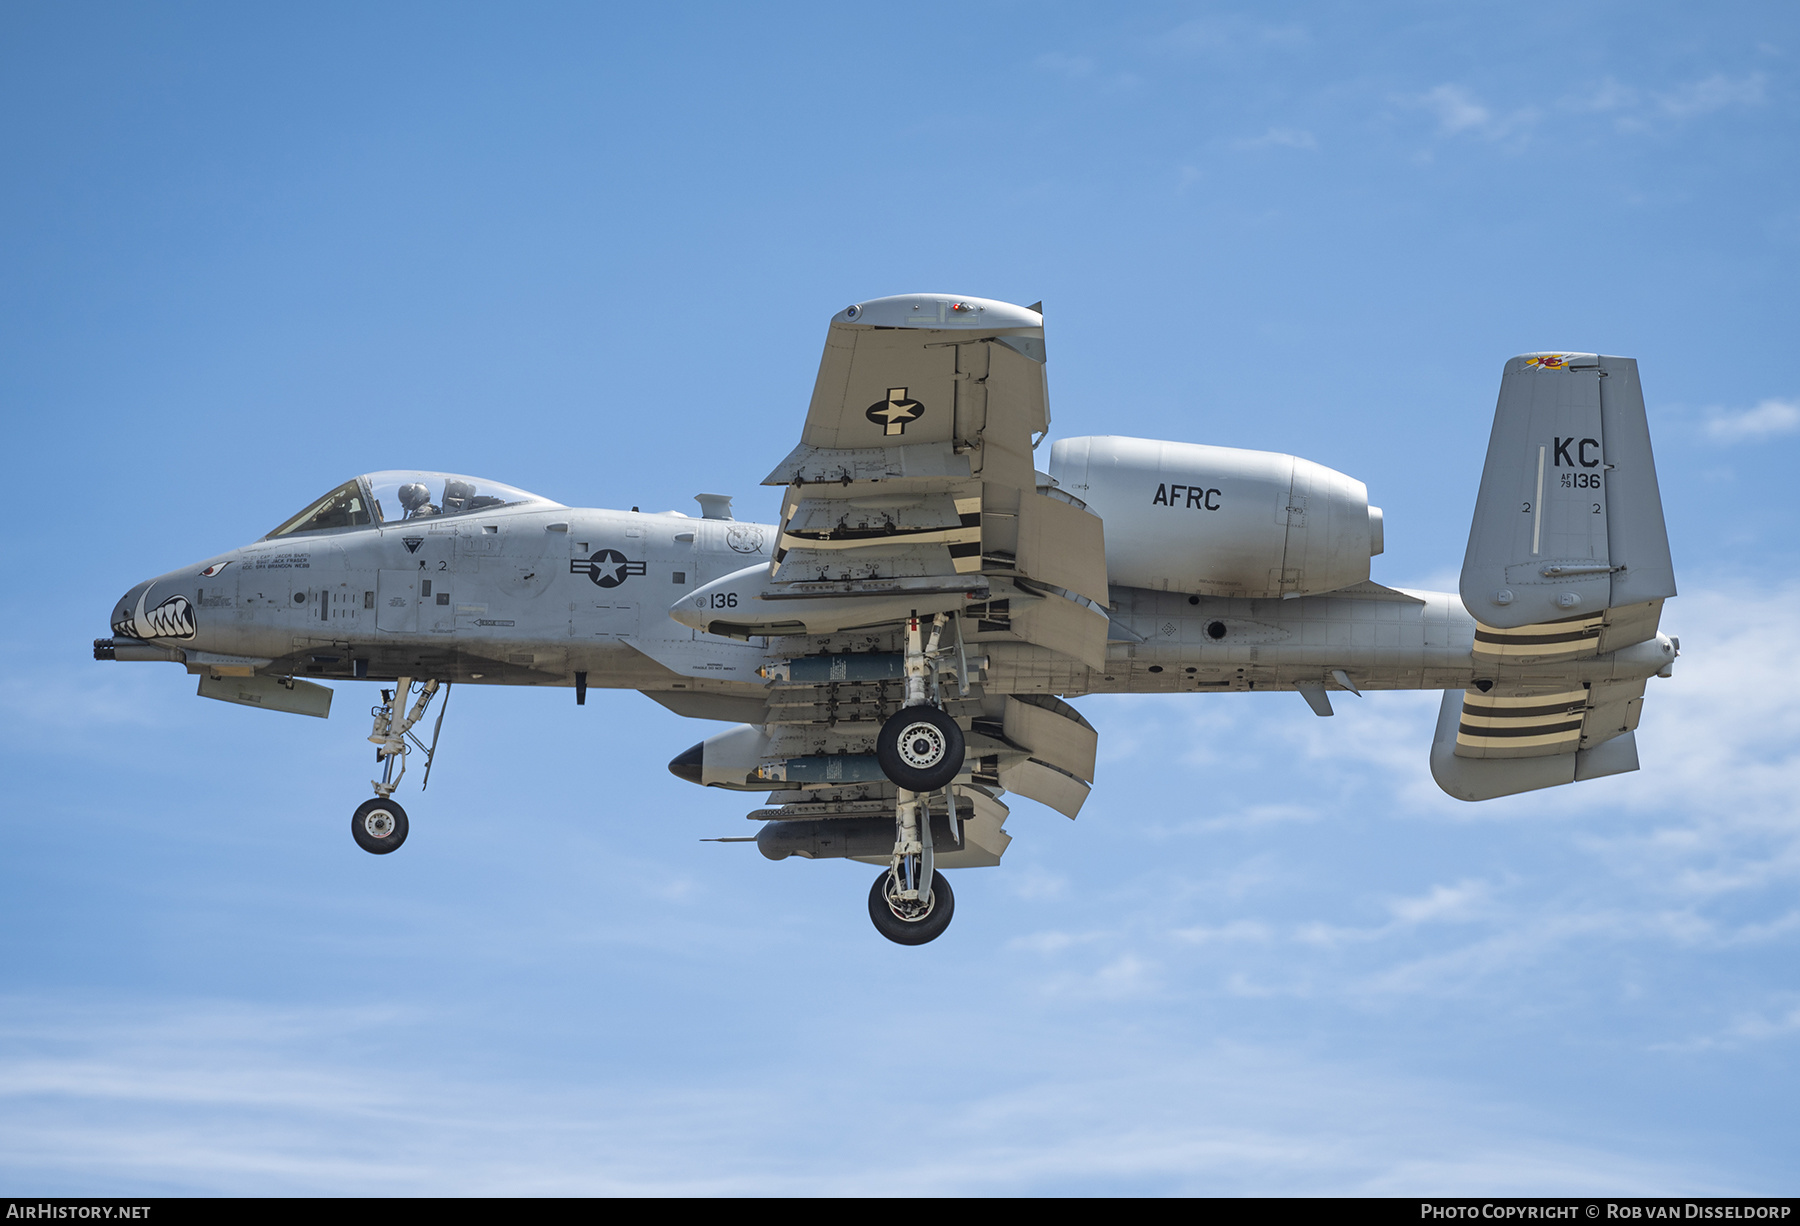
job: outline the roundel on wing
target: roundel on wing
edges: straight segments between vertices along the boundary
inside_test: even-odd
[[[908,398],[908,388],[889,388],[887,398],[869,406],[865,415],[871,422],[884,426],[884,436],[904,435],[905,425],[920,418],[925,413],[925,406],[919,400]]]

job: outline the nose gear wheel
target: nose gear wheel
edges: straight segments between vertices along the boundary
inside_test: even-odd
[[[352,835],[358,845],[370,854],[383,855],[397,850],[406,840],[409,828],[407,816],[403,808],[392,800],[378,797],[365,802],[356,809],[351,822]]]

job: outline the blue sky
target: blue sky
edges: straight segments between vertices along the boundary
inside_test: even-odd
[[[703,1192],[1182,1193],[1791,1192],[1800,989],[1796,528],[1797,20],[1790,5],[1368,5],[912,5],[900,7],[8,6],[0,28],[0,400],[17,498],[0,546],[11,617],[0,669],[0,1182],[17,1194]],[[1564,347],[1640,358],[1682,594],[1663,619],[1685,654],[1645,705],[1639,774],[1472,807],[1443,798],[1426,772],[1436,695],[1372,695],[1318,721],[1294,695],[1084,699],[1102,738],[1100,786],[1076,823],[1018,800],[1006,865],[957,875],[958,920],[929,948],[890,947],[866,922],[864,866],[780,862],[699,838],[746,832],[744,800],[679,783],[661,765],[706,732],[634,694],[459,689],[404,852],[366,857],[343,829],[369,773],[360,693],[348,686],[329,722],[202,703],[175,667],[93,664],[86,647],[132,582],[253,538],[351,473],[403,466],[479,473],[571,504],[692,510],[696,491],[735,493],[741,518],[774,513],[760,478],[795,442],[828,317],[850,300],[925,288],[1046,304],[1055,437],[1109,432],[1292,451],[1362,478],[1388,517],[1379,581],[1453,589],[1502,363],[1515,352]]]

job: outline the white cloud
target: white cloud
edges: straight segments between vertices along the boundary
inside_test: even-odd
[[[1091,77],[1096,69],[1092,59],[1086,56],[1065,54],[1060,52],[1047,52],[1037,57],[1035,63],[1038,68],[1075,80]]]
[[[1713,441],[1726,444],[1790,434],[1800,429],[1800,400],[1764,399],[1751,409],[1733,411],[1717,408],[1709,410],[1705,428],[1708,435]]]
[[[1197,945],[1231,942],[1243,942],[1264,943],[1272,939],[1273,933],[1269,925],[1255,921],[1240,919],[1222,925],[1214,926],[1196,926],[1173,930],[1170,935],[1180,942]]]
[[[1522,136],[1539,118],[1538,109],[1527,107],[1503,112],[1487,105],[1465,86],[1447,83],[1442,84],[1410,100],[1416,105],[1424,107],[1437,117],[1439,135],[1448,136],[1470,135],[1492,140]]]
[[[1409,924],[1440,921],[1457,922],[1472,919],[1488,899],[1489,887],[1485,881],[1465,880],[1454,886],[1434,886],[1425,896],[1392,900],[1388,905],[1397,920]]]
[[[1734,107],[1755,107],[1766,101],[1766,78],[1760,72],[1738,77],[1716,74],[1660,91],[1635,88],[1608,76],[1587,92],[1564,98],[1559,105],[1566,113],[1611,115],[1618,131],[1630,133],[1648,132],[1661,125],[1708,115]]]
[[[1139,84],[1139,79],[1134,73],[1105,71],[1091,56],[1058,52],[1049,52],[1038,56],[1034,62],[1038,69],[1061,77],[1070,82],[1085,83],[1104,92],[1130,91]]]
[[[1045,955],[1060,953],[1083,938],[1063,932],[1047,931],[1012,938],[1008,943],[1009,948]]]
[[[1446,84],[1441,85],[1422,95],[1420,101],[1438,115],[1440,131],[1446,134],[1453,134],[1471,129],[1486,128],[1492,121],[1492,112],[1463,87]]]
[[[1754,1015],[1741,1019],[1732,1029],[1732,1035],[1746,1039],[1759,1040],[1777,1037],[1785,1037],[1800,1033],[1800,1005],[1796,1005],[1782,1014],[1772,1018]]]
[[[1020,870],[1008,879],[1008,885],[1017,897],[1030,900],[1052,900],[1062,897],[1067,891],[1068,883],[1065,875],[1052,872],[1037,864],[1021,865]]]
[[[1263,49],[1285,50],[1303,46],[1311,39],[1308,29],[1299,23],[1270,23],[1237,16],[1211,16],[1189,20],[1171,29],[1156,41],[1162,49],[1178,53],[1211,53]]]
[[[1286,127],[1271,127],[1259,136],[1237,142],[1237,147],[1244,149],[1271,148],[1286,148],[1309,151],[1317,150],[1318,142],[1313,133],[1302,129]]]
[[[1732,108],[1757,106],[1766,101],[1766,78],[1759,72],[1740,77],[1716,74],[1660,91],[1636,87],[1607,76],[1587,90],[1562,97],[1552,108],[1570,116],[1607,116],[1619,132],[1642,133],[1680,121],[1702,117]],[[1488,104],[1466,86],[1446,82],[1412,99],[1436,115],[1441,136],[1469,135],[1494,140],[1522,137],[1543,118],[1546,108],[1529,105],[1509,110]]]
[[[1588,93],[1567,98],[1562,105],[1567,110],[1603,113],[1634,109],[1638,105],[1641,95],[1636,89],[1622,84],[1612,77],[1606,77]]]
[[[1662,114],[1675,118],[1688,118],[1712,113],[1732,106],[1756,106],[1764,102],[1766,78],[1760,73],[1753,73],[1743,77],[1734,78],[1716,74],[1656,95],[1656,107]]]
[[[1106,1186],[1179,1194],[1366,1194],[1684,1192],[1720,1191],[1722,1181],[1695,1160],[1667,1161],[1571,1131],[1465,1085],[1378,1073],[1267,1045],[1167,1042],[1139,1025],[1092,1027],[1014,1055],[1024,1036],[999,1017],[952,1029],[929,1007],[866,1031],[831,1057],[707,1072],[649,1087],[560,1069],[534,1083],[488,1081],[409,1046],[372,1058],[395,1019],[361,1022],[337,1013],[270,1010],[266,1031],[255,1009],[198,1002],[163,1008],[11,999],[7,1013],[32,1012],[34,1025],[9,1025],[0,1062],[0,1172],[51,1193],[114,1186],[209,1194],[690,1195],[870,1194],[891,1185],[893,1147],[928,1134],[935,1143],[907,1149],[910,1190],[938,1196]],[[892,1052],[919,1035],[942,1036],[922,1093],[884,1092],[842,1054]],[[1112,971],[1129,979],[1143,970],[1120,959]]]

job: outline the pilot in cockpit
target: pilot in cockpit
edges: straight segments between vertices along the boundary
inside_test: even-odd
[[[428,487],[422,483],[414,482],[401,485],[397,492],[398,498],[406,513],[405,518],[412,519],[440,515],[440,508],[432,504]]]

